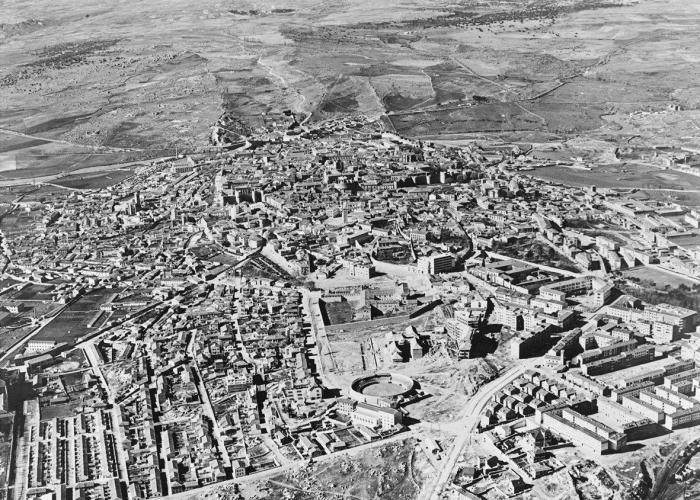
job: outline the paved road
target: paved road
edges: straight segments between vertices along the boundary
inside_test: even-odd
[[[224,468],[231,468],[231,463],[230,458],[225,446],[221,430],[213,408],[209,393],[207,389],[193,349],[196,333],[196,331],[194,331],[190,342],[187,349],[187,355],[193,360],[189,365],[193,370],[197,379],[197,386],[204,411],[207,416],[210,420],[212,425],[213,436],[216,441],[219,454],[223,462]]]
[[[481,387],[479,391],[471,398],[461,413],[459,421],[443,426],[447,427],[459,427],[458,436],[454,442],[448,458],[436,483],[426,497],[432,500],[439,499],[450,478],[458,460],[469,437],[474,433],[484,407],[494,394],[521,375],[527,370],[533,368],[540,359],[532,358],[521,362],[507,371],[500,377]]]
[[[335,365],[330,344],[325,329],[318,304],[319,294],[302,289],[302,307],[306,316],[309,318],[311,331],[314,337],[318,354],[318,375],[324,385],[329,388],[337,387],[337,385],[329,373],[337,368],[334,366],[327,367],[325,363],[327,361],[325,353],[327,353],[331,362]]]
[[[100,380],[107,396],[108,402],[111,406],[115,404],[114,394],[111,387],[108,383],[100,367],[101,366],[96,345],[92,342],[83,347],[83,351],[91,367],[93,372]]]

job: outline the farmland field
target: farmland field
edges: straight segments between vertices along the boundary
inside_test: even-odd
[[[133,175],[134,171],[131,169],[120,169],[104,173],[100,173],[96,175],[90,175],[68,176],[62,178],[54,181],[54,184],[75,189],[99,189],[111,186]]]
[[[211,128],[223,114],[248,127],[290,118],[318,120],[355,113],[381,118],[388,129],[413,137],[443,137],[456,140],[477,136],[489,140],[560,140],[590,134],[610,147],[652,143],[656,135],[669,145],[697,146],[698,93],[693,32],[699,17],[692,3],[673,0],[621,3],[610,0],[561,2],[514,2],[461,4],[408,2],[357,2],[343,5],[283,0],[272,8],[265,3],[236,1],[231,6],[211,1],[189,5],[160,1],[109,5],[91,0],[77,5],[41,0],[4,5],[0,75],[0,180],[52,175],[84,168],[163,156],[175,148],[192,151],[210,144]],[[616,186],[617,179],[601,177],[601,184]],[[80,188],[85,184],[64,179],[64,185]],[[586,185],[585,176],[570,181]],[[93,183],[107,184],[107,177]],[[544,176],[562,177],[550,171]]]
[[[596,167],[592,171],[580,170],[558,166],[552,166],[537,168],[533,171],[523,173],[542,179],[573,186],[584,187],[594,185],[600,188],[657,189],[700,190],[700,177],[674,170],[661,170],[657,168],[630,164],[623,164],[619,165],[607,165]]]

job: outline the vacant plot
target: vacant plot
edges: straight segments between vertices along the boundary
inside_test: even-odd
[[[319,304],[322,308],[322,311],[328,319],[328,325],[334,325],[348,323],[352,321],[356,307],[354,303],[349,301],[331,302],[320,301]]]
[[[100,189],[108,187],[118,183],[134,175],[134,169],[120,169],[114,171],[92,175],[66,176],[56,180],[54,184],[68,188],[77,189]]]
[[[305,468],[278,475],[268,480],[263,488],[256,487],[257,497],[263,499],[294,498],[300,500],[329,498],[334,496],[370,500],[376,498],[409,499],[418,498],[428,482],[432,480],[430,464],[423,453],[416,453],[416,440],[408,438],[402,441],[378,446],[373,449],[363,450],[356,453],[317,463]]]
[[[91,333],[95,328],[89,328],[88,325],[95,314],[100,311],[100,307],[114,291],[105,289],[92,292],[79,299],[64,310],[36,336],[36,340],[52,340],[58,342],[72,342]]]
[[[570,271],[577,272],[578,269],[572,260],[558,252],[548,245],[534,238],[521,238],[513,242],[505,243],[496,242],[492,249],[495,253],[500,253],[507,256],[524,260],[534,263]]]
[[[410,404],[406,408],[410,413],[411,417],[421,421],[439,423],[455,422],[460,416],[461,411],[468,402],[468,398],[464,396],[448,392],[432,394],[426,398]]]
[[[684,278],[678,274],[668,273],[662,271],[655,268],[647,267],[641,267],[624,271],[623,270],[623,275],[628,278],[637,278],[654,282],[657,288],[662,289],[668,285],[673,288],[675,288],[682,284],[689,286],[693,286],[694,282]]]
[[[27,286],[12,296],[12,299],[21,302],[46,301],[50,301],[53,299],[53,295],[49,292],[53,289],[53,285],[43,285],[33,284],[28,286]]]
[[[542,179],[578,187],[588,187],[592,185],[602,188],[655,189],[700,190],[700,177],[677,171],[660,170],[656,167],[630,163],[622,163],[613,165],[605,165],[589,170],[581,170],[558,166],[539,167],[525,174]]]
[[[49,420],[57,418],[67,418],[74,417],[81,406],[81,404],[77,402],[73,402],[65,404],[42,407],[40,416],[41,420]]]
[[[253,256],[239,269],[242,276],[249,278],[265,278],[280,281],[294,281],[293,277],[278,265],[273,262],[269,259],[262,255],[258,254]],[[208,256],[208,258],[213,258],[215,257]]]

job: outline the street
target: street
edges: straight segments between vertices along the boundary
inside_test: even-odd
[[[457,438],[453,444],[448,458],[445,462],[438,480],[426,494],[425,498],[436,500],[440,498],[444,489],[447,485],[458,460],[468,439],[473,433],[479,421],[481,412],[486,404],[494,394],[537,364],[540,358],[532,358],[519,363],[507,371],[500,377],[481,387],[479,391],[472,397],[461,413],[459,420],[450,424],[438,426],[442,429],[457,428]]]

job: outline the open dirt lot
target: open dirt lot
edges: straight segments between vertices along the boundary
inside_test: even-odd
[[[298,500],[318,500],[332,498],[345,498],[361,500],[370,500],[378,498],[405,499],[421,498],[435,478],[435,470],[423,450],[414,438],[407,437],[390,443],[378,444],[369,448],[352,450],[346,455],[334,457],[311,464],[304,464],[278,473],[272,472],[265,479],[253,480],[236,485],[212,486],[202,491],[192,492],[191,496],[180,495],[191,500],[255,499],[262,500],[276,500],[284,498]]]
[[[681,284],[688,286],[693,286],[693,281],[685,279],[679,275],[664,272],[653,268],[645,267],[640,267],[623,272],[624,277],[635,277],[640,279],[651,280],[654,282],[659,289],[663,289],[666,285],[670,285],[673,289]]]
[[[603,165],[595,167],[591,170],[579,170],[567,167],[553,166],[538,168],[530,174],[536,177],[573,186],[589,186],[594,183],[597,187],[605,188],[652,189],[700,190],[700,177],[678,171],[661,170],[657,167],[650,166],[633,163],[621,163],[612,165]]]
[[[416,447],[414,440],[408,439],[394,444],[390,444],[361,452],[351,457],[345,457],[317,465],[300,472],[293,472],[270,479],[266,485],[270,495],[262,498],[279,498],[286,494],[291,494],[291,498],[300,499],[325,498],[329,495],[337,495],[356,499],[391,498],[402,499],[417,498],[425,484],[429,480],[432,469],[423,451]]]

